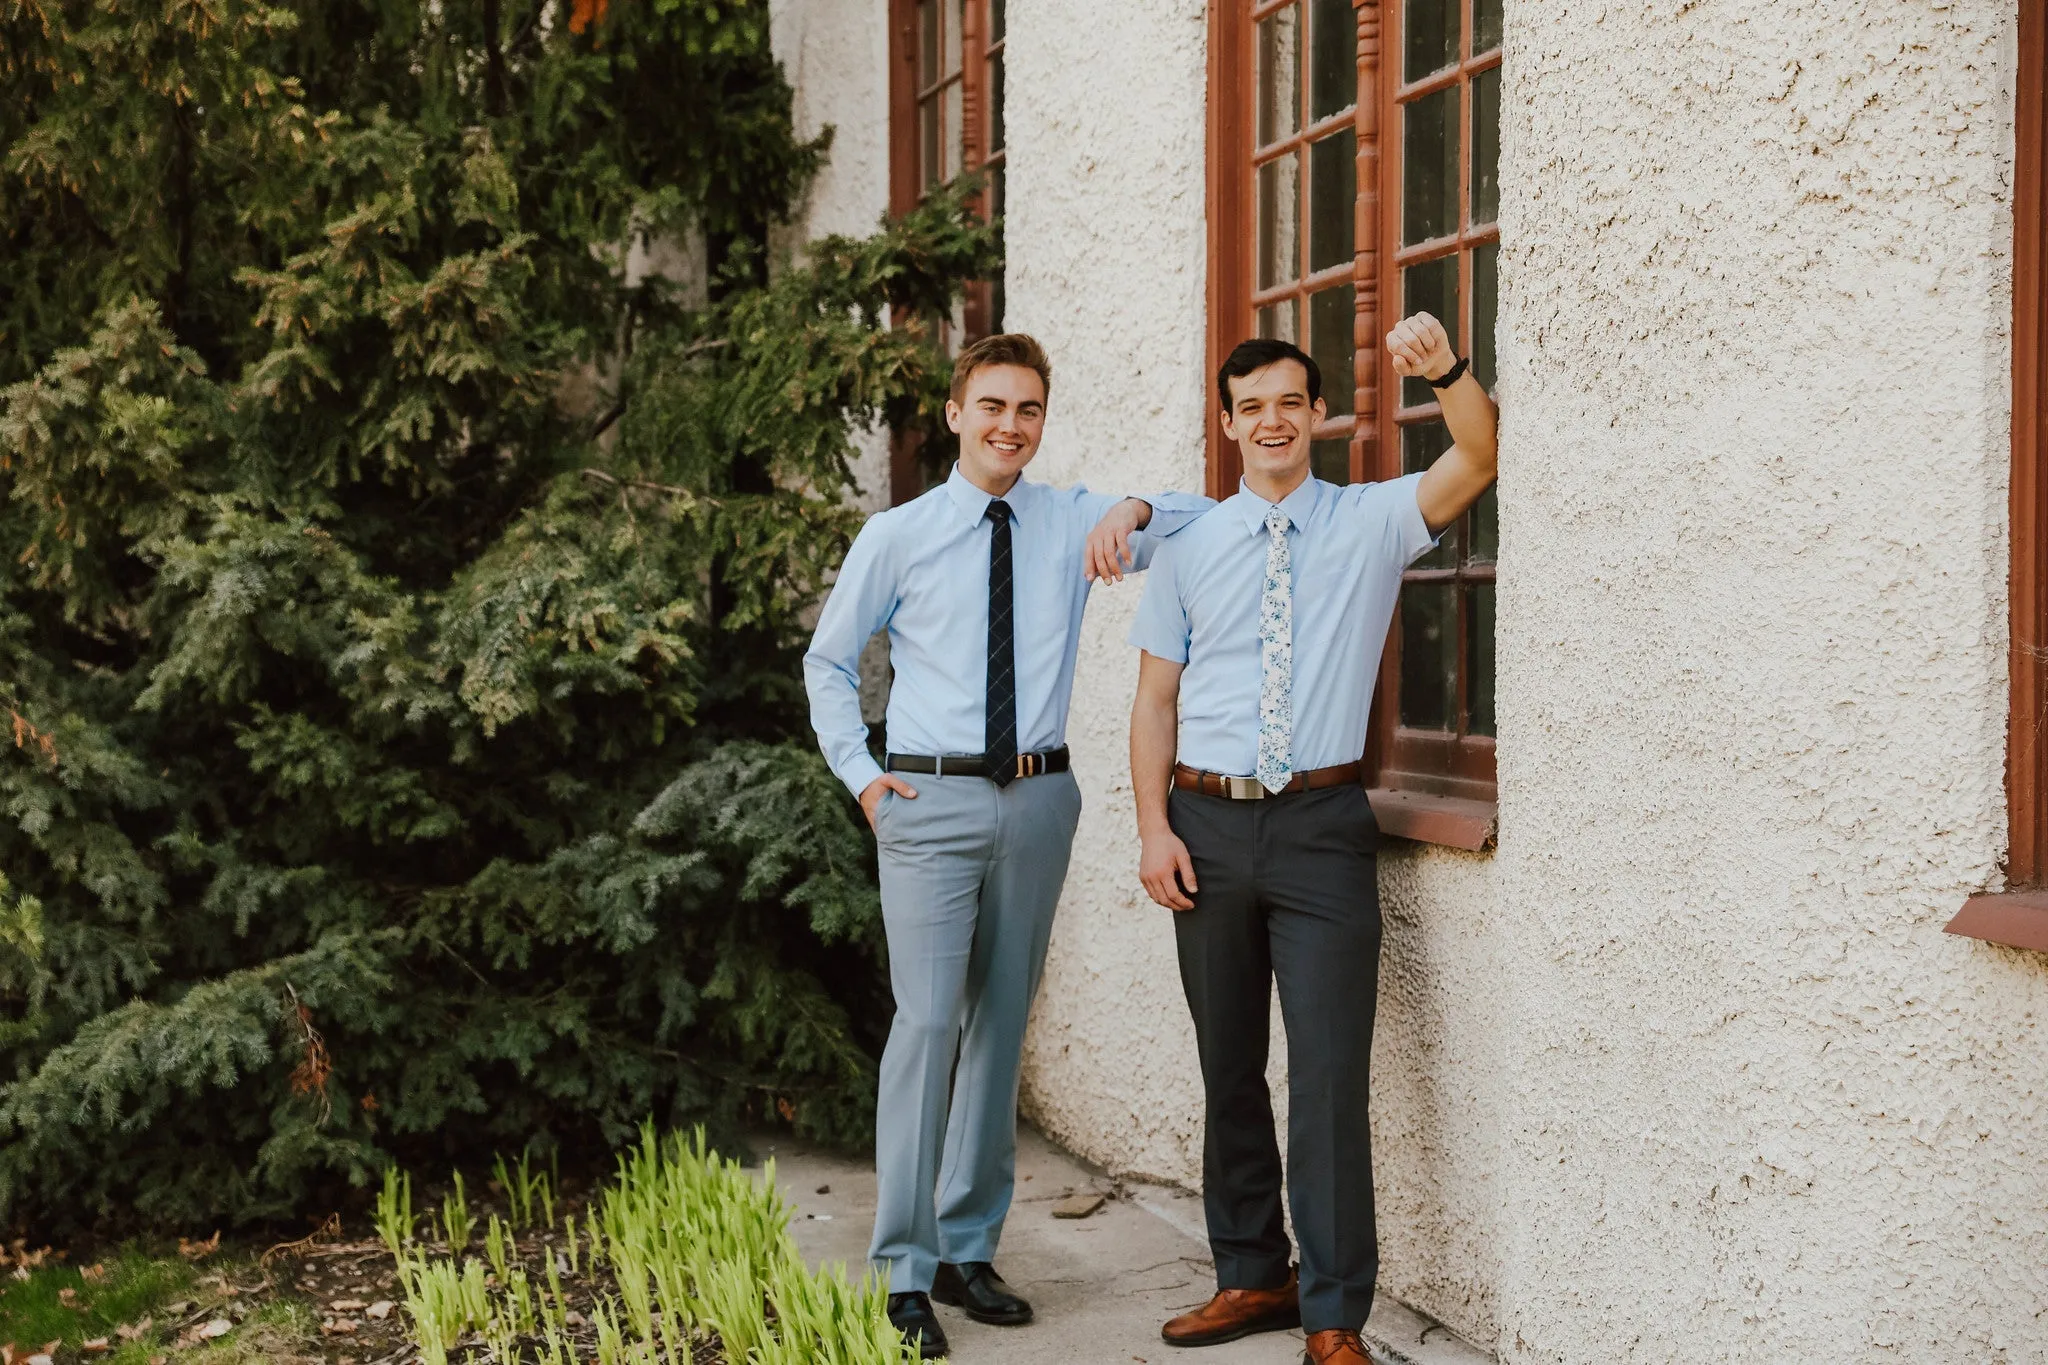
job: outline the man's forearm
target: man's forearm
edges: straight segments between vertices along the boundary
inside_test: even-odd
[[[1466,454],[1474,468],[1497,468],[1497,409],[1483,386],[1468,367],[1467,372],[1454,384],[1438,393],[1443,419],[1456,446]]]
[[[1177,708],[1169,702],[1164,704],[1141,695],[1133,709],[1131,732],[1131,772],[1140,833],[1168,828],[1166,804],[1177,743]]]

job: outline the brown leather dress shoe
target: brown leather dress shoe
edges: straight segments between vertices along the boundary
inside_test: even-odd
[[[1357,1332],[1345,1329],[1331,1329],[1313,1333],[1307,1339],[1303,1365],[1375,1365]]]
[[[1189,1347],[1222,1344],[1259,1332],[1291,1329],[1300,1326],[1298,1274],[1291,1269],[1285,1285],[1272,1289],[1228,1289],[1219,1291],[1206,1305],[1168,1321],[1161,1329],[1162,1339],[1169,1345]]]

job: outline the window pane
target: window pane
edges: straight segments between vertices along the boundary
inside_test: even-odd
[[[1474,31],[1472,49],[1475,57],[1500,46],[1503,32],[1503,0],[1475,0],[1474,11]]]
[[[1005,36],[1005,0],[990,0],[989,8],[990,20],[989,43],[1001,42]],[[1481,0],[1481,6],[1483,10],[1487,0]],[[1494,0],[1496,11],[1498,6],[1498,0]],[[1499,23],[1496,17],[1496,28]]]
[[[1467,648],[1470,673],[1468,687],[1468,733],[1491,736],[1496,734],[1495,707],[1495,590],[1493,584],[1473,584],[1469,590],[1467,621],[1469,634]]]
[[[942,93],[943,109],[942,147],[943,153],[943,179],[950,180],[960,174],[963,168],[963,119],[962,115],[963,83],[956,80],[947,86]]]
[[[929,88],[939,77],[939,0],[918,0],[919,60],[919,88]]]
[[[1299,190],[1298,153],[1290,152],[1260,167],[1258,173],[1259,216],[1258,273],[1259,289],[1271,288],[1299,278]]]
[[[1494,222],[1498,218],[1499,190],[1498,182],[1501,69],[1497,67],[1472,78],[1472,106],[1471,223],[1478,224]]]
[[[1399,718],[1402,725],[1419,729],[1450,730],[1457,683],[1456,585],[1449,583],[1410,583],[1402,589]]]
[[[1356,132],[1348,129],[1313,144],[1310,149],[1310,219],[1309,268],[1311,272],[1352,261],[1355,252],[1356,184]]]
[[[922,102],[920,106],[920,129],[922,184],[926,190],[943,180],[940,151],[939,99],[935,96]]]
[[[945,9],[943,25],[944,74],[951,75],[961,71],[961,46],[965,0],[945,0]]]
[[[1263,146],[1292,135],[1300,128],[1300,89],[1299,8],[1293,5],[1260,21],[1258,31],[1258,143]]]
[[[1259,308],[1257,316],[1257,330],[1260,337],[1298,343],[1297,304],[1292,298]]]
[[[1355,395],[1354,355],[1355,305],[1353,285],[1347,284],[1315,293],[1309,300],[1309,350],[1321,373],[1323,397],[1331,416],[1347,415],[1353,411]]]
[[[998,160],[989,167],[990,213],[991,219],[1000,219],[1005,211],[1006,201],[1006,164]]]
[[[1498,297],[1499,243],[1489,243],[1473,249],[1473,335],[1470,355],[1473,374],[1490,392],[1496,385],[1496,340]]]
[[[1402,106],[1404,129],[1402,154],[1403,244],[1411,244],[1456,232],[1458,225],[1459,172],[1458,159],[1459,89],[1453,86]]]
[[[1316,120],[1333,115],[1355,103],[1357,88],[1357,20],[1352,0],[1312,0],[1311,29],[1311,119]]]
[[[1496,485],[1483,493],[1470,514],[1471,538],[1469,558],[1475,561],[1496,561],[1498,556],[1498,510]]]
[[[1004,103],[1004,54],[999,51],[990,57],[988,66],[989,74],[988,112],[989,120],[989,133],[987,152],[991,154],[1005,148]]]
[[[1403,270],[1403,316],[1426,310],[1444,325],[1454,351],[1460,347],[1457,287],[1458,255],[1453,253]],[[1401,405],[1411,407],[1436,403],[1436,392],[1419,376],[1402,379]]]
[[[1348,437],[1314,440],[1311,445],[1311,472],[1315,477],[1330,483],[1342,485],[1350,483],[1350,441]]]
[[[1458,59],[1461,33],[1460,13],[1464,0],[1406,0],[1404,8],[1404,80],[1411,82],[1452,64]]]
[[[1433,419],[1399,427],[1403,475],[1425,471],[1449,448],[1451,441],[1447,428],[1441,421]],[[1454,526],[1446,529],[1438,545],[1416,561],[1412,568],[1455,568],[1458,542],[1458,528]]]

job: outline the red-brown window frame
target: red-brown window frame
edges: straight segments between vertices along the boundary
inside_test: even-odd
[[[918,108],[920,97],[918,0],[889,0],[889,213],[900,216],[916,207],[924,192]],[[961,30],[961,166],[986,170],[1007,160],[1002,149],[990,156],[990,70],[1005,46],[1006,37],[990,42],[989,0],[963,0]],[[994,319],[996,294],[991,281],[976,281],[967,287],[962,314],[962,340],[970,341],[989,334]],[[892,502],[902,502],[915,495],[915,445],[899,439],[891,447]],[[980,191],[980,209],[985,218],[995,210],[993,187],[985,182]]]
[[[1353,478],[1399,475],[1398,380],[1379,340],[1395,314],[1382,312],[1384,299],[1398,310],[1399,267],[1415,257],[1441,254],[1441,241],[1399,251],[1399,183],[1399,138],[1382,148],[1381,129],[1397,126],[1397,100],[1499,65],[1498,53],[1434,75],[1405,92],[1398,86],[1398,62],[1382,58],[1397,48],[1385,11],[1397,9],[1398,0],[1353,0],[1358,24],[1358,82],[1354,121],[1357,148],[1354,267],[1354,400],[1351,430]],[[1245,227],[1254,201],[1253,162],[1257,76],[1255,38],[1257,20],[1283,6],[1275,0],[1211,0],[1209,11],[1207,170],[1209,253],[1207,363],[1212,375],[1237,341],[1254,334],[1255,241]],[[1366,755],[1367,781],[1381,827],[1391,834],[1470,849],[1485,848],[1494,834],[1497,767],[1493,740],[1476,736],[1448,741],[1455,753],[1428,753],[1431,741],[1397,727],[1394,703],[1399,673],[1399,613],[1385,643]],[[1212,414],[1208,424],[1206,491],[1219,500],[1234,493],[1242,472],[1240,455]],[[1469,99],[1460,151],[1462,188],[1471,151]],[[1460,307],[1470,310],[1470,265],[1461,261]],[[1496,228],[1464,235],[1462,247],[1498,239]]]
[[[1950,932],[2031,949],[2048,950],[2048,411],[2048,227],[2048,0],[2020,0],[2016,91],[2013,278],[2014,298],[2010,512],[2010,703],[2007,752],[2008,840],[2005,892],[1971,898],[1947,927]]]

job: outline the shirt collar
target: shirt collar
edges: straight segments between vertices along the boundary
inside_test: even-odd
[[[1297,530],[1303,529],[1319,498],[1318,481],[1312,474],[1277,504],[1286,514],[1292,527]],[[1254,534],[1264,534],[1268,509],[1274,505],[1251,491],[1241,478],[1238,495],[1233,500],[1248,531]]]
[[[945,485],[949,498],[965,522],[971,526],[984,520],[989,506],[996,498],[970,481],[961,471],[957,460],[948,477]],[[1020,478],[1002,499],[1010,506],[1013,521],[1017,520],[1029,499],[1030,491],[1034,486]]]

